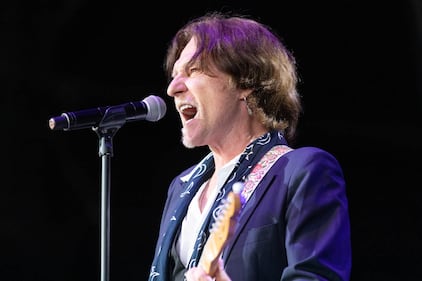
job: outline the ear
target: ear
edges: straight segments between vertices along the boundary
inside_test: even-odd
[[[246,101],[248,97],[252,92],[252,90],[250,89],[246,89],[244,90],[240,90],[238,96],[239,96],[239,100]]]

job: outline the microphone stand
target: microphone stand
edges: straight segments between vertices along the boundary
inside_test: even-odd
[[[110,197],[111,175],[111,157],[113,157],[113,138],[116,133],[126,122],[126,113],[123,107],[116,106],[108,108],[98,126],[91,129],[97,134],[99,141],[99,157],[101,157],[101,211],[100,230],[101,246],[100,250],[101,270],[100,275],[101,281],[109,281],[110,251]]]

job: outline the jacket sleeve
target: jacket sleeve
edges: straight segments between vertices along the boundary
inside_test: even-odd
[[[295,157],[290,157],[294,168],[291,176],[287,198],[288,202],[286,213],[286,238],[285,243],[288,265],[283,272],[281,280],[319,280],[342,281],[349,280],[351,267],[351,256],[350,225],[345,181],[342,170],[337,160],[329,153],[316,148],[302,148],[295,151]]]

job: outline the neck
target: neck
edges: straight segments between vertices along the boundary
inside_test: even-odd
[[[260,131],[254,134],[249,134],[241,136],[237,134],[233,139],[227,140],[218,145],[209,146],[209,147],[213,154],[215,163],[215,167],[216,171],[217,171],[226,164],[245,150],[247,146],[257,138],[264,134],[267,131]]]

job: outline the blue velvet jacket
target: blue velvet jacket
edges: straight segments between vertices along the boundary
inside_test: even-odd
[[[332,154],[315,147],[303,147],[292,150],[278,159],[260,182],[240,213],[235,231],[223,253],[226,271],[233,281],[283,281],[316,280],[345,281],[350,280],[352,258],[350,224],[346,186],[342,169]],[[162,235],[173,212],[176,200],[183,188],[183,183],[180,178],[192,171],[192,167],[175,177],[170,186],[161,222],[157,245],[158,249]]]

